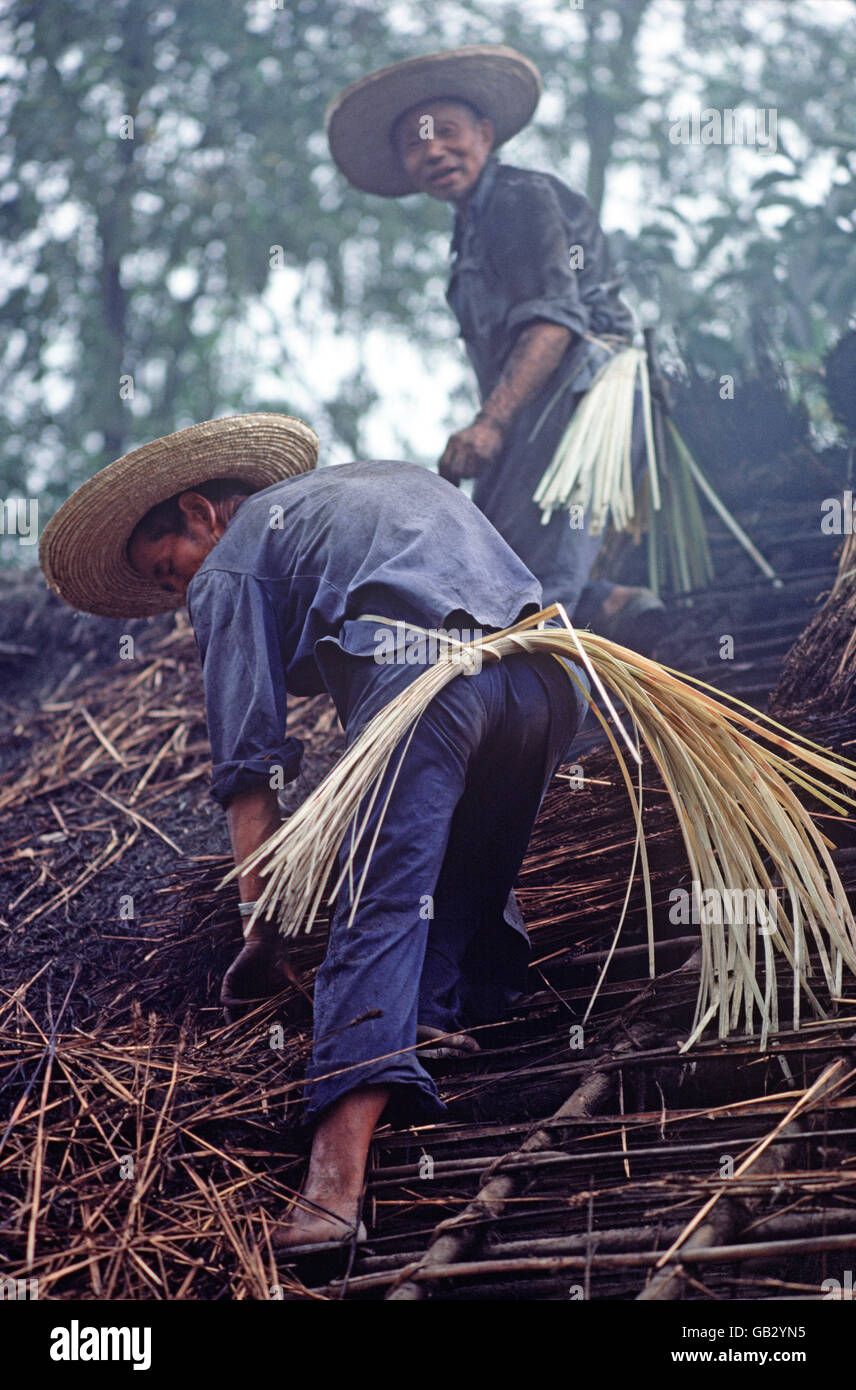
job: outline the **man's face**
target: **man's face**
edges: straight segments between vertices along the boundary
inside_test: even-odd
[[[189,583],[213,547],[222,536],[224,528],[218,520],[213,506],[207,499],[196,493],[182,494],[180,502],[188,534],[169,533],[154,541],[138,536],[129,547],[128,557],[134,570],[143,577],[166,591],[185,597]]]
[[[457,101],[437,100],[415,106],[400,119],[394,131],[395,147],[406,171],[417,189],[442,201],[465,202],[475,186],[491,151],[494,135],[492,124],[488,119],[477,120],[469,108]]]

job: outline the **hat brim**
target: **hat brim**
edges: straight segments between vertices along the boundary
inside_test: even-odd
[[[180,492],[216,478],[234,477],[243,479],[251,493],[315,467],[320,442],[312,429],[300,420],[280,414],[252,413],[203,422],[140,447],[100,470],[72,494],[47,524],[40,540],[39,561],[50,589],[70,605],[85,612],[110,617],[142,617],[182,607],[184,600],[138,575],[127,559],[126,546],[134,527],[153,506]]]
[[[500,46],[480,46],[433,53],[389,66],[353,83],[332,101],[325,116],[325,127],[333,160],[351,184],[363,191],[386,197],[406,196],[417,191],[403,167],[392,143],[391,133],[398,118],[419,103],[446,98],[468,102],[493,122],[495,149],[529,123],[541,94],[541,79],[536,65],[515,50]]]

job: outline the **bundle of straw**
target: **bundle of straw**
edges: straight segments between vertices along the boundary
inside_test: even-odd
[[[760,1021],[761,1048],[780,1024],[775,956],[784,957],[793,972],[792,1025],[799,1026],[801,993],[818,1016],[824,1013],[809,984],[818,964],[831,995],[841,995],[843,966],[856,975],[856,924],[828,850],[832,848],[794,792],[796,786],[842,815],[856,803],[846,792],[856,791],[856,765],[838,758],[739,702],[728,709],[704,686],[596,635],[574,630],[560,604],[467,647],[455,645],[373,718],[335,768],[288,821],[227,878],[254,868],[268,877],[255,914],[270,919],[278,906],[282,934],[311,929],[347,832],[352,842],[330,895],[331,900],[347,882],[354,918],[374,842],[359,882],[354,882],[353,863],[389,770],[394,767],[379,808],[384,812],[419,718],[434,696],[462,671],[473,670],[475,645],[483,661],[523,652],[549,652],[586,670],[600,693],[634,762],[641,766],[640,741],[655,762],[678,817],[692,877],[703,903],[712,889],[724,903],[747,902],[746,894],[778,894],[775,926],[725,910],[725,920],[701,921],[702,967],[696,1013],[688,1048],[716,1016],[721,1038],[743,1021],[746,1033],[755,1032],[755,1010]],[[647,909],[650,974],[654,975],[654,930],[651,891],[641,814],[641,783],[637,794],[625,757],[609,724],[592,703],[609,739],[631,800],[637,831],[636,859],[641,863]],[[624,704],[636,735],[631,739],[615,712],[609,692]],[[617,943],[629,899],[629,889],[615,938]],[[558,616],[565,628],[542,624]]]
[[[660,558],[667,549],[671,568],[671,585],[677,591],[687,592],[713,581],[713,567],[700,505],[700,495],[705,499],[758,570],[777,587],[781,587],[781,580],[713,488],[680,434],[672,418],[668,416],[660,455],[663,507],[659,518],[652,514],[649,532],[649,582],[657,593],[663,576]],[[657,539],[658,528],[664,532],[665,547]]]
[[[555,509],[581,507],[591,535],[600,535],[610,518],[616,531],[630,528],[635,513],[631,450],[635,393],[638,379],[642,394],[651,506],[659,510],[660,499],[646,355],[645,350],[630,347],[616,353],[601,369],[573,415],[532,498],[541,507],[543,524],[549,522]]]
[[[670,417],[664,417],[664,403],[660,396],[652,403],[648,356],[644,350],[630,347],[619,351],[604,364],[574,413],[534,493],[533,501],[541,507],[544,525],[558,508],[585,518],[589,535],[600,535],[609,524],[614,533],[632,532],[636,544],[647,527],[649,584],[656,594],[669,587],[676,592],[689,592],[713,581],[713,567],[700,500],[702,495],[758,569],[776,584],[780,584],[774,571],[722,501],[702,471]],[[632,468],[632,436],[637,383],[642,397],[647,473],[635,491]]]
[[[660,451],[660,485],[662,504],[661,511],[648,513],[648,585],[656,594],[666,591],[685,593],[708,586],[715,578],[705,520],[701,509],[698,484],[689,464],[697,466],[677,431],[670,417],[656,440]]]

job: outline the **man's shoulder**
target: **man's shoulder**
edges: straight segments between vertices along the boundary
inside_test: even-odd
[[[447,496],[449,485],[436,473],[420,465],[397,460],[370,460],[331,465],[284,479],[248,496],[239,506],[222,537],[201,566],[199,574],[215,571],[248,574],[266,571],[266,547],[272,533],[280,536],[290,531],[296,540],[307,524],[315,536],[328,525],[347,524],[352,531],[356,520],[371,528],[373,519],[382,509],[389,513],[412,512],[415,498],[425,498],[430,489],[432,503]]]
[[[240,506],[229,529],[239,530],[249,524],[255,524],[258,516],[278,507],[296,507],[305,499],[311,498],[313,505],[321,505],[323,497],[346,490],[356,490],[374,485],[387,486],[396,482],[411,483],[429,473],[419,465],[397,460],[367,460],[335,464],[307,471],[279,481],[249,496]]]
[[[498,209],[524,201],[528,197],[555,197],[562,209],[571,212],[591,210],[591,204],[584,194],[572,188],[557,176],[548,172],[504,164],[498,164],[489,205]]]

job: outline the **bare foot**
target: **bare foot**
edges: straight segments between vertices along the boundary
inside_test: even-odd
[[[300,1202],[293,1210],[291,1220],[273,1234],[273,1245],[282,1251],[297,1246],[346,1241],[355,1229],[363,1187],[367,1157],[372,1135],[389,1097],[389,1088],[373,1084],[345,1094],[322,1115],[314,1136],[305,1188]]]
[[[641,590],[619,585],[615,585],[611,591],[603,600],[601,606],[601,613],[608,618],[616,616],[627,603],[633,595],[641,592]]]
[[[479,1044],[472,1036],[464,1032],[448,1033],[441,1029],[426,1025],[418,1025],[417,1030],[417,1044],[431,1043],[430,1047],[420,1046],[417,1053],[420,1057],[434,1060],[439,1059],[464,1057],[481,1051]]]
[[[321,1244],[346,1241],[353,1233],[357,1220],[358,1206],[352,1201],[337,1199],[329,1194],[312,1195],[311,1201],[324,1206],[330,1215],[326,1216],[315,1210],[308,1210],[302,1206],[296,1206],[291,1221],[276,1230],[272,1236],[272,1243],[275,1248],[282,1250],[297,1246]],[[307,1206],[310,1199],[307,1192]]]

